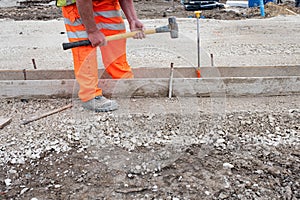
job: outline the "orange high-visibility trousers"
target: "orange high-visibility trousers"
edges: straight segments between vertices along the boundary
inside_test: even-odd
[[[78,95],[81,100],[85,102],[97,96],[102,95],[102,91],[98,84],[98,68],[96,48],[89,46],[84,46],[82,47],[77,47],[72,49],[75,76],[80,88]],[[105,36],[123,33],[126,31],[123,19],[122,18],[120,10],[120,6],[118,0],[103,0],[99,1],[93,1],[94,18],[98,28]],[[100,47],[103,64],[106,70],[114,79],[125,78],[132,78],[133,74],[126,58],[126,39],[120,39],[122,40],[108,41],[106,46]],[[88,39],[88,35],[83,24],[77,9],[76,4],[70,5],[62,8],[63,15],[69,41],[72,42]]]

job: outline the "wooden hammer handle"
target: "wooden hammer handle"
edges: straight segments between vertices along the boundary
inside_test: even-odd
[[[110,36],[106,36],[106,40],[108,41],[117,40],[121,39],[134,37],[136,34],[140,32],[141,31],[135,31],[131,32],[128,32],[120,34],[112,35]],[[148,29],[150,30],[145,30],[144,33],[147,34],[152,34],[156,33],[156,30],[154,29]]]
[[[106,41],[110,41],[117,40],[121,39],[130,38],[136,35],[136,34],[141,31],[132,31],[134,32],[129,32],[113,35],[104,37],[106,38]],[[80,41],[68,43],[63,43],[62,45],[64,50],[66,50],[72,48],[83,46],[87,46],[91,45],[91,42],[88,40],[82,40]],[[144,31],[145,34],[152,34],[156,33],[156,30],[154,29],[149,29]]]

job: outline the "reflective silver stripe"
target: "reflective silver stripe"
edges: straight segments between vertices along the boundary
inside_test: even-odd
[[[112,10],[114,11],[106,11],[94,12],[94,16],[101,16],[107,18],[117,17],[121,17],[121,12],[116,10]]]
[[[123,24],[110,24],[102,23],[98,23],[97,26],[98,29],[102,29],[115,30],[125,30],[125,25]],[[69,31],[67,32],[68,38],[88,38],[88,35],[86,31],[79,31],[73,32]]]
[[[88,35],[86,31],[78,31],[74,32],[68,31],[67,34],[68,38],[73,38],[71,39],[80,38],[88,38]]]
[[[64,18],[64,23],[71,26],[75,26],[82,25],[82,20],[81,19],[77,19],[73,22],[71,22],[68,18]]]
[[[117,24],[103,23],[98,23],[97,26],[98,29],[102,29],[115,30],[125,30],[125,26],[124,23]],[[82,25],[82,21],[81,19],[77,19],[73,22],[72,23],[69,19],[65,18],[64,19],[64,23],[70,26],[77,26]]]
[[[102,29],[115,30],[125,30],[125,25],[124,23],[118,24],[114,24],[102,23],[98,23],[97,26],[98,29]]]

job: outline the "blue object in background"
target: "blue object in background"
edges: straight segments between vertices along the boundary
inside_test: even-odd
[[[265,16],[264,5],[264,0],[260,0],[260,8],[261,16],[264,17]]]
[[[259,7],[260,5],[260,0],[248,0],[248,6],[251,7]],[[269,2],[274,2],[274,0],[263,0],[264,5],[265,4]]]

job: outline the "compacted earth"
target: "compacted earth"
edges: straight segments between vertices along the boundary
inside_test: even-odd
[[[4,6],[0,8],[0,18],[9,18],[17,20],[47,20],[61,18],[61,10],[54,6],[56,1],[48,0],[25,0],[15,1],[17,6],[9,7],[4,7],[7,0],[0,0],[0,5]],[[136,10],[139,18],[142,19],[152,19],[173,16],[180,18],[193,17],[195,12],[191,11],[186,11],[179,0],[170,1],[160,0],[134,0]],[[202,18],[212,19],[233,20],[255,18],[261,18],[260,9],[258,8],[239,8],[234,8],[224,9],[202,10]],[[265,7],[265,17],[267,18],[282,15],[289,15],[300,14],[300,8],[295,8],[295,1],[285,1],[280,4],[268,3]],[[226,4],[226,0],[221,0],[220,3]]]
[[[128,99],[117,99],[121,108],[115,112],[95,113],[82,109],[78,98],[52,99],[18,98],[0,99],[0,117],[12,118],[12,122],[0,130],[0,199],[167,199],[171,200],[188,199],[271,199],[288,199],[295,200],[300,198],[300,96],[296,94],[289,96],[255,97],[232,98],[230,97],[152,98],[133,97]],[[0,18],[9,18],[15,20],[46,20],[60,18],[61,14],[59,9],[52,5],[53,1],[41,0],[39,1],[22,1],[17,6],[0,8]],[[185,11],[179,2],[151,0],[147,1],[134,1],[139,17],[143,19],[152,19],[165,17],[171,15],[179,17],[192,17],[194,12]],[[203,11],[203,16],[207,18],[227,20],[231,19],[260,18],[259,8],[235,8],[233,9],[219,9]],[[266,4],[266,17],[272,17],[278,15],[293,15],[300,13],[298,8],[293,7],[294,2],[285,2],[281,4]],[[71,108],[26,124],[31,118],[65,106],[72,104]]]

